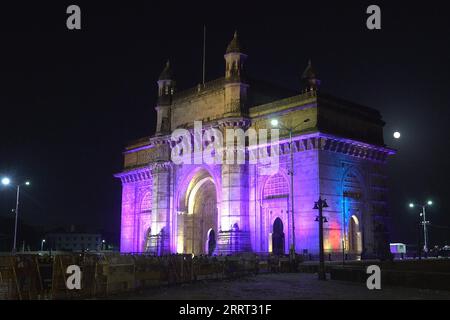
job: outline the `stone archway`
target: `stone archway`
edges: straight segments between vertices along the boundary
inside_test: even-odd
[[[358,218],[354,215],[350,218],[349,224],[348,231],[349,252],[357,254],[360,254],[362,251],[362,243],[360,227]]]
[[[216,250],[217,242],[216,235],[214,229],[211,228],[208,232],[207,235],[207,239],[205,248],[205,252],[209,255],[213,255]]]
[[[150,250],[151,246],[151,237],[152,239],[151,232],[151,228],[149,227],[146,232],[145,238],[144,251],[144,252],[148,252]]]
[[[365,249],[364,240],[365,205],[364,196],[365,187],[364,180],[359,171],[353,168],[349,168],[349,170],[345,173],[342,181],[343,195],[343,225],[345,252],[349,253],[354,259],[354,255],[360,256]]]
[[[145,252],[149,250],[150,246],[150,240],[151,234],[149,232],[151,225],[152,203],[152,192],[146,192],[141,200],[140,213],[138,216],[137,232],[138,238],[137,245],[138,243],[137,252]]]
[[[277,242],[278,248],[274,247],[273,237],[278,235],[274,235],[275,230],[274,229],[277,223],[277,227],[281,225],[284,243],[282,247],[284,251],[276,254],[288,253],[285,251],[289,246],[288,242],[292,235],[290,232],[291,226],[289,216],[289,191],[287,179],[282,174],[278,173],[267,179],[262,190],[262,200],[263,210],[261,219],[266,237],[263,241],[263,245],[267,248],[270,253],[280,249],[281,245]]]
[[[177,238],[176,249],[178,253],[193,253],[194,255],[207,254],[211,254],[215,251],[216,241],[216,230],[218,230],[217,190],[213,179],[207,171],[202,169],[196,172],[188,184],[185,191],[179,199],[177,223]],[[208,242],[208,246],[204,245]],[[214,244],[214,249],[211,248]]]
[[[285,250],[285,237],[283,228],[283,224],[282,220],[278,217],[279,218],[276,218],[273,224],[272,237],[272,253],[276,255],[283,255]]]

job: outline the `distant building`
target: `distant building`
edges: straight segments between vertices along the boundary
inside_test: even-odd
[[[65,251],[97,251],[102,250],[102,239],[101,234],[95,233],[85,233],[65,232],[60,233],[50,233],[46,235],[45,240],[46,240],[44,249],[48,250]]]

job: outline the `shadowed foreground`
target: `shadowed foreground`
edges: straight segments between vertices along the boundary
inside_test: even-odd
[[[316,274],[298,273],[289,273],[285,274],[268,274],[232,280],[216,281],[204,281],[185,285],[163,288],[125,295],[116,296],[112,299],[128,299],[161,300],[168,299],[181,300],[185,299],[204,300],[227,299],[231,300],[250,299],[272,300],[277,299],[281,300],[298,299],[446,299],[450,300],[450,291],[440,291],[410,288],[392,287],[386,287],[379,290],[368,290],[364,284],[329,280],[324,282],[318,281]]]

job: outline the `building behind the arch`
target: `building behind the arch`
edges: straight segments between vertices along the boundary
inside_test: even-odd
[[[157,254],[182,253],[209,254],[226,254],[250,251],[255,252],[288,251],[293,239],[290,196],[294,197],[295,249],[298,254],[316,254],[318,250],[318,229],[314,204],[320,196],[326,198],[329,206],[324,213],[328,221],[325,225],[325,252],[342,252],[343,246],[346,253],[369,256],[377,255],[385,250],[389,233],[386,174],[385,169],[387,157],[395,152],[384,145],[383,136],[384,123],[378,111],[325,94],[318,88],[320,83],[310,62],[302,76],[298,92],[292,92],[252,78],[245,71],[246,57],[235,34],[225,53],[225,76],[184,91],[177,91],[170,63],[166,65],[158,80],[157,125],[155,134],[132,143],[124,150],[124,170],[116,175],[122,182],[121,252],[151,252]],[[222,131],[231,128],[270,129],[270,122],[274,117],[288,127],[297,127],[293,132],[294,175],[293,196],[290,191],[290,154],[288,133],[280,130],[279,153],[279,170],[267,176],[264,171],[266,164],[199,164],[174,164],[171,160],[171,150],[177,142],[171,140],[171,133],[178,128],[192,129],[195,121],[202,121],[203,128],[216,128]]]

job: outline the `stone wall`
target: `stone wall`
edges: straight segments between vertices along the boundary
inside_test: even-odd
[[[151,225],[151,215],[152,183],[152,178],[149,169],[140,169],[123,174],[117,175],[122,181],[121,237],[120,248],[121,252],[140,252],[144,250],[146,243],[146,236]]]
[[[201,91],[197,94],[175,100],[172,105],[171,110],[171,124],[173,130],[179,127],[193,127],[195,121],[202,121],[207,122],[221,118],[225,111],[225,105],[224,88],[220,87],[213,90],[209,90]]]

